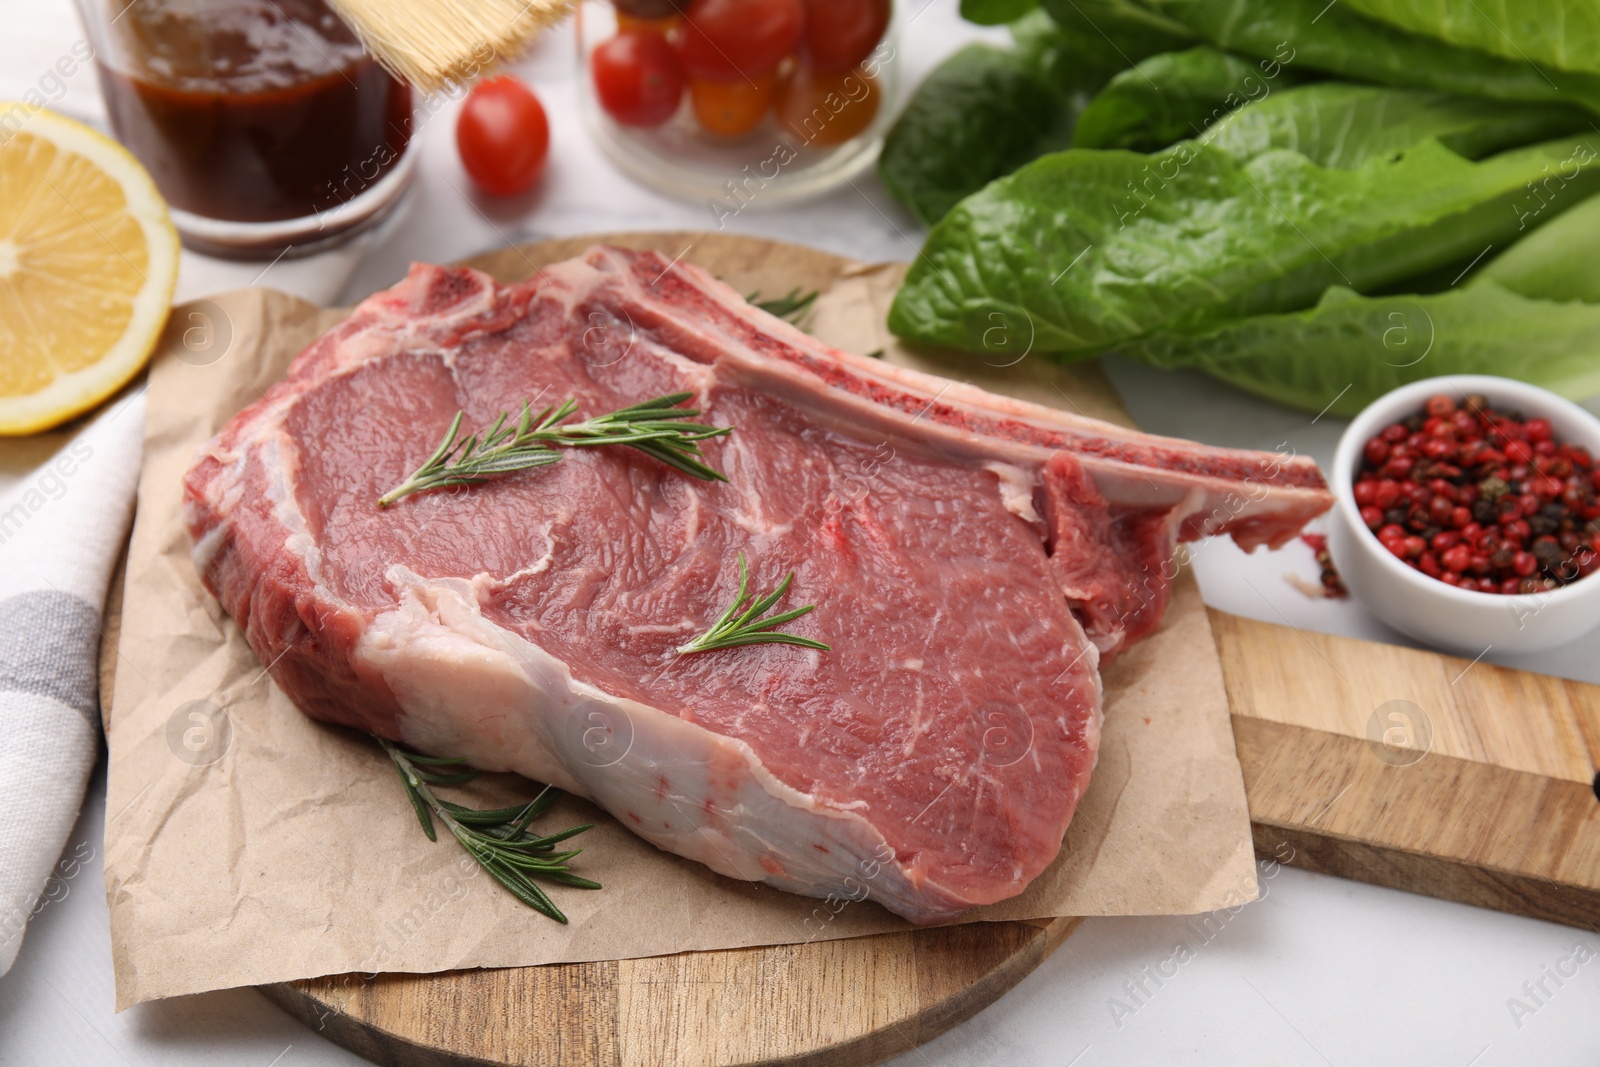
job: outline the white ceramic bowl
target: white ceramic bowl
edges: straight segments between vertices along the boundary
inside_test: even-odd
[[[1392,391],[1370,405],[1349,425],[1338,446],[1330,479],[1337,501],[1330,521],[1329,548],[1337,568],[1351,593],[1367,608],[1396,629],[1427,644],[1467,657],[1478,657],[1490,649],[1508,653],[1535,652],[1567,644],[1600,625],[1600,572],[1561,588],[1537,594],[1511,596],[1464,591],[1427,576],[1394,558],[1362,520],[1352,491],[1365,443],[1388,426],[1420,411],[1428,397],[1441,393],[1460,398],[1477,393],[1488,398],[1494,407],[1550,420],[1557,441],[1582,445],[1600,457],[1600,420],[1580,407],[1541,388],[1495,376],[1453,375],[1418,381]]]

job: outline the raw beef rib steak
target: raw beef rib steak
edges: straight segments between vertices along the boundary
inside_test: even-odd
[[[1147,436],[836,351],[757,309],[701,270],[614,248],[598,248],[513,286],[469,270],[421,266],[303,351],[284,380],[204,447],[186,478],[186,517],[198,570],[283,689],[307,714],[543,781],[591,798],[648,841],[728,875],[811,895],[867,895],[914,922],[935,922],[1018,893],[1054,859],[1096,759],[1100,726],[1099,661],[1159,624],[1175,540],[1226,532],[1246,546],[1281,543],[1331,503],[1314,463]],[[708,422],[737,428],[704,448],[728,483],[698,482],[626,447],[568,450],[562,462],[469,488],[415,494],[382,511],[375,502],[427,458],[459,408],[469,429],[487,426],[502,410],[575,398],[586,416],[691,389]],[[777,643],[678,655],[734,599],[740,550],[760,592],[795,572],[787,606],[817,605],[788,629],[831,644],[829,653]]]

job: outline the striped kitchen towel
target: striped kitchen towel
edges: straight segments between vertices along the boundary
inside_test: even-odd
[[[0,822],[0,976],[9,970],[22,943],[25,928],[78,817],[87,781],[101,749],[97,665],[102,610],[111,573],[129,529],[142,453],[143,397],[141,392],[113,401],[66,442],[51,459],[0,494],[0,791],[7,797],[7,818]]]

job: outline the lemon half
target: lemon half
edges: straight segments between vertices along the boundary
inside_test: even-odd
[[[0,435],[19,435],[47,429],[97,405],[133,377],[145,363],[163,330],[176,281],[180,245],[165,204],[145,168],[120,145],[85,126],[42,109],[0,102]]]

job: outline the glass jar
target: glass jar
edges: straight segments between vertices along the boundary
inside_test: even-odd
[[[318,250],[372,226],[393,208],[411,179],[411,91],[368,56],[351,30],[320,0],[76,0],[96,57],[100,84],[113,132],[150,172],[166,201],[185,245],[202,252],[240,258],[266,258]]]
[[[894,112],[899,86],[894,13],[890,0],[583,0],[577,14],[582,110],[590,131],[606,154],[631,176],[661,190],[690,199],[705,199],[719,226],[750,203],[774,203],[820,192],[846,181],[872,164]]]

